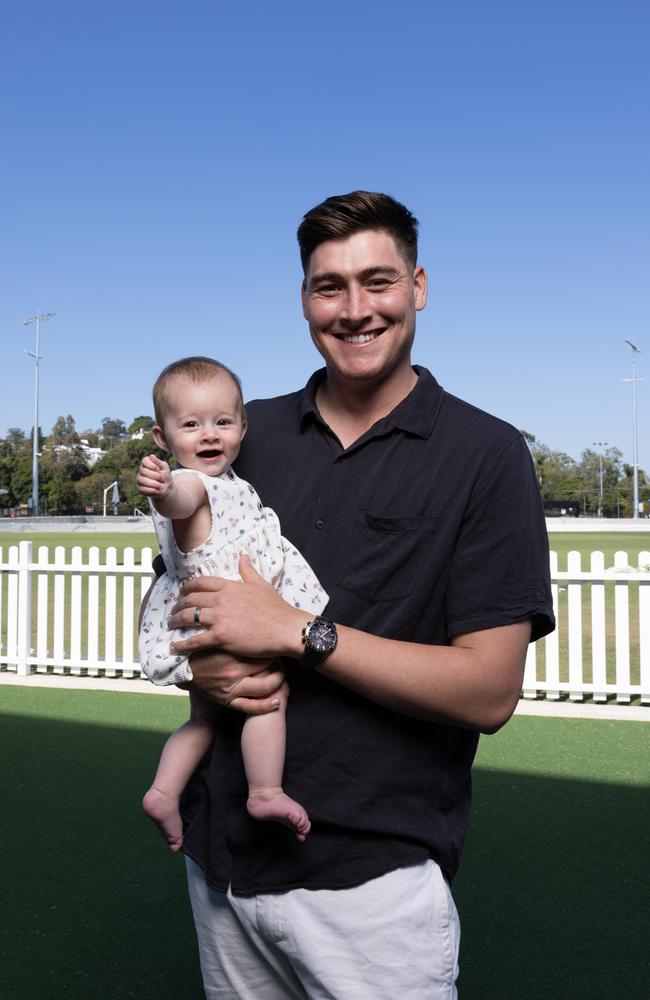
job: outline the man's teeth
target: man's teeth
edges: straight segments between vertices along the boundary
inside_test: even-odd
[[[378,334],[360,334],[358,335],[343,335],[342,338],[345,343],[354,344],[358,344],[367,343],[374,339]]]

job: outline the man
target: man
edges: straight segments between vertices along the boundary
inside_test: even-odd
[[[519,698],[527,643],[553,629],[546,535],[534,473],[523,437],[513,427],[445,393],[428,371],[410,364],[417,312],[426,305],[427,278],[417,259],[417,222],[406,208],[383,194],[356,192],[327,200],[306,215],[298,231],[304,274],[301,305],[314,343],[327,365],[299,392],[248,406],[249,430],[236,469],[280,515],[283,532],[301,550],[331,597],[323,623],[290,606],[242,559],[242,582],[200,578],[189,583],[169,622],[172,627],[192,625],[198,616],[204,632],[177,645],[178,653],[192,653],[193,684],[222,707],[213,753],[184,794],[185,853],[207,997],[285,998],[455,998],[459,928],[449,886],[459,862],[470,806],[470,770],[480,732],[494,732],[508,720]],[[251,822],[244,809],[246,786],[238,743],[243,711],[271,711],[282,674],[268,664],[281,656],[290,686],[285,787],[308,811],[313,827],[304,845],[280,827]]]

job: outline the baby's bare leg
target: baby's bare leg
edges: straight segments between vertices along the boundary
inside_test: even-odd
[[[278,711],[262,715],[248,717],[243,728],[241,746],[249,788],[247,807],[250,814],[255,819],[277,821],[293,829],[298,839],[304,841],[310,829],[310,821],[304,808],[284,793],[282,783],[285,756],[286,734],[285,718],[288,690],[286,682],[280,692],[280,707]]]
[[[194,692],[190,692],[191,713],[190,720],[172,734],[164,746],[153,784],[143,798],[143,810],[157,825],[172,851],[177,852],[182,844],[182,822],[179,810],[179,798],[194,771],[209,748],[213,738],[213,727],[208,706]]]

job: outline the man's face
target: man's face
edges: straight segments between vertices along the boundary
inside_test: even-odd
[[[407,264],[394,238],[385,231],[362,230],[346,238],[325,241],[316,248],[310,259],[302,290],[303,313],[308,322],[314,344],[326,362],[329,376],[350,384],[361,382],[380,382],[410,371],[410,354],[415,331],[415,313],[425,307],[427,285],[425,271],[420,267],[413,268]]]

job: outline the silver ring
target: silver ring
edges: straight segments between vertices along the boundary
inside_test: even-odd
[[[196,625],[200,625],[200,616],[201,608],[195,606],[194,611],[194,622]]]

